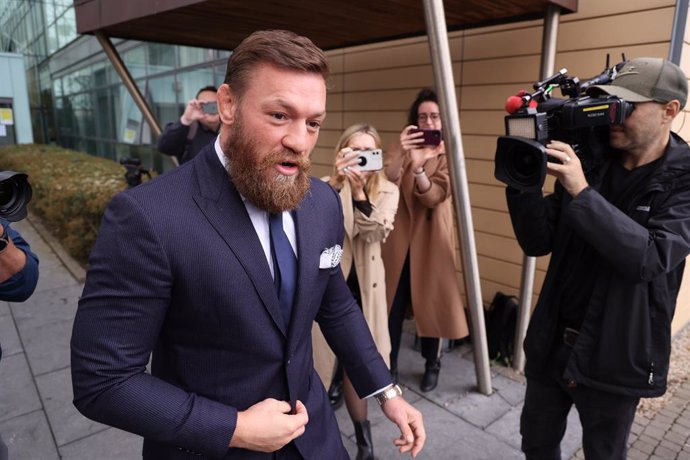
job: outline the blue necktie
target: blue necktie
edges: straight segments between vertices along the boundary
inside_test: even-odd
[[[283,229],[282,217],[282,213],[276,214],[269,214],[269,223],[271,240],[271,244],[274,260],[274,278],[279,300],[281,310],[285,323],[286,329],[289,325],[289,322],[296,289],[297,271],[297,260],[290,243]]]

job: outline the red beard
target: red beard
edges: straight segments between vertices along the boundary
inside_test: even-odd
[[[257,207],[270,213],[275,213],[295,209],[305,196],[310,187],[309,174],[311,163],[309,158],[285,149],[263,155],[246,132],[240,113],[238,113],[233,131],[222,147],[228,163],[227,171],[239,193]],[[298,173],[292,176],[281,175],[274,166],[283,162],[289,162],[298,166]]]

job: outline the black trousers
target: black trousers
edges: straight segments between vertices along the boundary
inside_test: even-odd
[[[405,317],[405,309],[411,302],[411,289],[410,274],[409,251],[403,266],[389,316],[388,324],[391,343],[390,364],[392,368],[397,367],[398,358],[402,334],[403,324]],[[441,339],[432,337],[421,337],[421,354],[427,361],[432,362],[440,359],[441,345]]]
[[[564,344],[559,344],[553,355],[548,371],[543,376],[528,376],[526,394],[521,418],[520,429],[522,437],[522,448],[527,460],[561,460],[560,443],[565,433],[568,414],[573,403],[578,411],[583,430],[583,448],[586,460],[626,460],[627,442],[639,398],[606,392],[579,385],[572,387],[561,377],[571,349]]]

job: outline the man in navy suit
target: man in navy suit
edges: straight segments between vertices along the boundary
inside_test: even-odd
[[[342,212],[337,194],[327,184],[309,177],[310,155],[325,117],[327,66],[326,56],[309,40],[284,30],[253,33],[235,49],[229,61],[225,82],[218,90],[218,108],[222,125],[219,137],[185,165],[168,174],[116,196],[107,209],[91,259],[84,291],[79,303],[72,336],[72,373],[75,405],[86,417],[145,436],[143,458],[158,459],[213,458],[272,459],[347,459],[329,399],[312,365],[311,325],[315,319],[362,397],[375,396],[385,413],[402,431],[394,445],[416,457],[426,439],[421,413],[403,400],[374,344],[363,317],[340,273],[339,257],[343,236]],[[285,246],[295,265],[296,275],[285,264]],[[152,352],[151,374],[145,370]],[[293,279],[290,295],[283,295]]]

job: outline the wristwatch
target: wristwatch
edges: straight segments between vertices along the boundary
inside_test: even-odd
[[[9,244],[10,239],[4,226],[2,226],[2,234],[0,237],[0,253],[4,252],[7,248]]]
[[[402,395],[402,391],[398,384],[392,384],[387,387],[382,391],[374,396],[375,398],[381,406],[387,401],[394,398]]]

